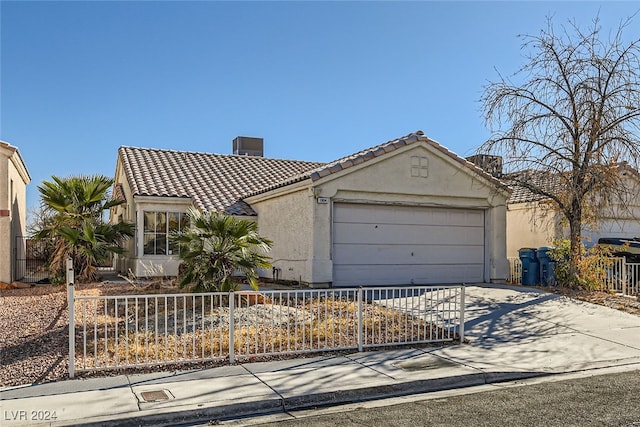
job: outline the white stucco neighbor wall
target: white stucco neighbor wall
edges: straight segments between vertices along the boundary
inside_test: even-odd
[[[0,141],[0,281],[9,283],[16,279],[14,269],[16,252],[24,255],[25,247],[16,247],[16,237],[26,235],[26,186],[31,179],[25,164],[17,148]]]
[[[506,259],[506,201],[508,193],[495,187],[492,183],[444,154],[423,143],[416,143],[320,179],[313,183],[309,180],[295,185],[302,188],[295,192],[286,193],[281,189],[246,199],[258,213],[261,234],[278,241],[278,248],[272,252],[274,260],[292,259],[300,266],[300,275],[303,282],[321,285],[332,281],[332,205],[337,202],[385,204],[482,209],[487,213],[486,264],[485,269],[486,281],[504,281],[508,274],[508,263]],[[426,168],[419,177],[412,167],[416,157],[425,159]],[[280,243],[294,241],[292,246]]]
[[[596,225],[586,225],[583,227],[582,234],[585,245],[589,246],[596,243],[599,238],[604,237],[618,237],[627,238],[640,237],[640,199],[638,196],[640,193],[640,178],[635,174],[625,173],[626,178],[624,185],[626,195],[619,198],[614,190],[613,202],[602,211],[601,217]]]

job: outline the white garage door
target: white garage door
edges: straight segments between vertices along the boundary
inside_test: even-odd
[[[333,236],[333,286],[339,286],[465,283],[482,282],[484,278],[485,252],[484,237],[484,212],[480,210],[336,203],[334,207]]]

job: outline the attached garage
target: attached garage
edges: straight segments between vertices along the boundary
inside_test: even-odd
[[[402,206],[347,203],[335,203],[333,215],[333,286],[433,284],[438,283],[465,283],[482,282],[485,276],[485,227],[484,210],[415,206]]]
[[[271,252],[274,277],[306,283],[314,287],[336,287],[504,282],[509,274],[509,264],[506,258],[506,203],[511,190],[497,179],[474,164],[461,158],[419,132],[353,154],[317,168],[288,182],[265,189],[244,199],[257,212],[260,232],[274,242]]]

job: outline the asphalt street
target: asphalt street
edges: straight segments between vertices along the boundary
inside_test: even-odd
[[[553,377],[425,394],[399,399],[387,399],[360,404],[353,404],[330,408],[301,411],[273,416],[223,422],[222,425],[246,425],[270,427],[357,426],[529,426],[616,426],[633,427],[640,426],[640,370],[610,374],[583,376],[579,378],[562,379],[568,376]]]

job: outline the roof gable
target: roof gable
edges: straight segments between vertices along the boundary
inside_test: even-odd
[[[253,156],[224,155],[205,153],[129,147],[120,147],[118,158],[134,196],[190,197],[195,207],[202,210],[223,211],[228,214],[239,215],[256,215],[252,208],[241,199],[244,195],[318,167],[321,163],[313,162],[273,159]]]
[[[421,142],[425,143],[468,170],[473,173],[478,175],[490,182],[494,186],[507,192],[512,191],[507,185],[471,162],[459,156],[438,143],[426,137],[422,131],[418,131],[396,139],[366,149],[352,154],[326,164],[322,164],[314,169],[306,171],[299,175],[249,194],[245,197],[253,196],[308,179],[314,182],[331,175],[378,158],[406,146]]]

